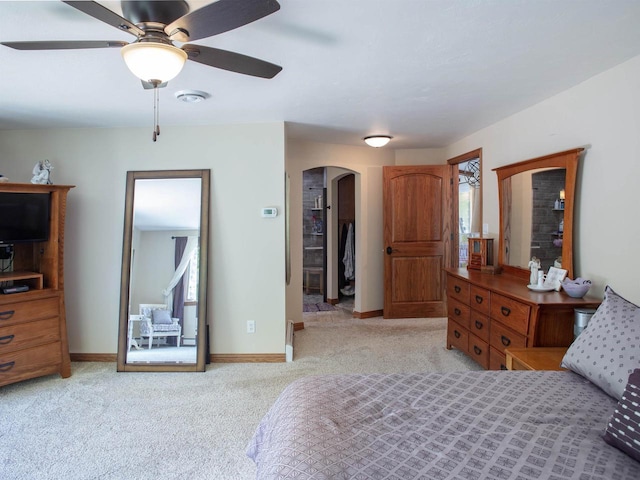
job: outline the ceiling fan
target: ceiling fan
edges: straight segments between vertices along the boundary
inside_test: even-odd
[[[0,42],[2,45],[19,50],[52,50],[61,49],[120,48],[125,62],[134,75],[141,79],[145,88],[156,88],[165,84],[179,73],[187,59],[206,65],[255,77],[272,78],[281,71],[282,67],[253,57],[215,48],[186,43],[177,48],[173,42],[186,42],[213,36],[245,25],[278,11],[281,5],[275,0],[219,0],[191,12],[186,1],[153,1],[121,1],[124,18],[95,1],[66,1],[62,2],[137,38],[130,43],[120,41],[46,41]]]
[[[215,48],[186,43],[179,47],[174,45],[174,41],[183,43],[216,35],[245,25],[278,11],[281,5],[275,0],[218,0],[191,12],[186,1],[123,1],[121,3],[124,18],[95,1],[67,1],[63,2],[105,23],[135,36],[136,40],[130,43],[119,41],[46,41],[0,42],[4,46],[19,50],[54,50],[61,49],[120,48],[126,65],[142,82],[144,89],[154,89],[154,119],[153,142],[161,132],[158,123],[158,88],[166,86],[167,82],[179,74],[187,59],[206,65],[242,74],[264,78],[272,78],[281,71],[282,67],[253,57]]]

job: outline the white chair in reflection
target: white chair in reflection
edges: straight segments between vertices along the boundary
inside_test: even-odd
[[[180,348],[182,328],[179,323],[179,318],[171,318],[171,313],[165,304],[140,304],[140,315],[144,317],[140,322],[140,334],[141,338],[149,338],[149,349],[151,349],[154,338],[167,337],[176,337],[176,345]]]
[[[138,344],[136,337],[137,332],[134,331],[134,327],[135,323],[145,320],[145,317],[142,315],[129,315],[128,332],[128,350],[130,350],[132,346],[139,350],[141,348]]]

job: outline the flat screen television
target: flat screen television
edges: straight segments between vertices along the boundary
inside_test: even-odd
[[[50,193],[30,193],[0,192],[0,245],[5,245],[19,243],[47,241],[49,237],[50,203]]]

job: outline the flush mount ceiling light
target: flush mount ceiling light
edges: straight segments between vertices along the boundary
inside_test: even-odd
[[[187,59],[187,53],[181,49],[169,44],[150,42],[136,42],[122,47],[121,52],[123,58],[127,66],[133,74],[141,80],[151,83],[163,83],[173,79],[180,73]]]
[[[181,90],[175,93],[176,99],[182,102],[189,103],[197,103],[206,100],[210,95],[206,92],[194,90]]]
[[[367,145],[377,148],[382,147],[389,143],[389,142],[393,137],[386,135],[374,135],[372,136],[368,136],[363,138],[363,139]]]

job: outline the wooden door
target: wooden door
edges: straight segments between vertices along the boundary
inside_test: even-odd
[[[384,318],[446,317],[444,289],[444,269],[450,256],[451,243],[450,216],[451,183],[448,165],[434,166],[402,166],[384,167],[383,179],[385,261],[385,283]]]

